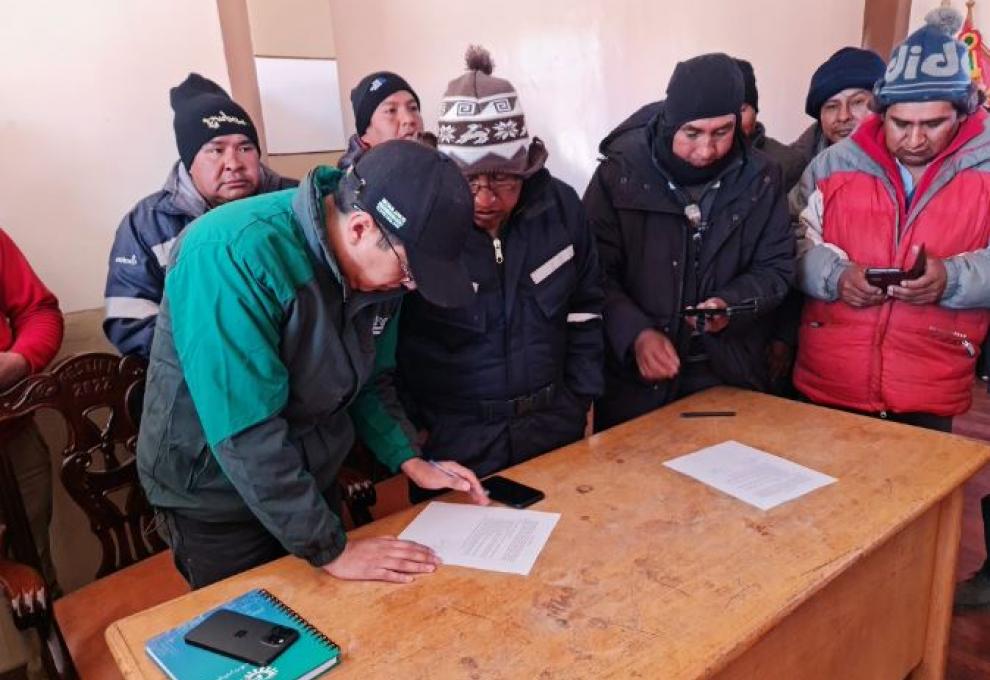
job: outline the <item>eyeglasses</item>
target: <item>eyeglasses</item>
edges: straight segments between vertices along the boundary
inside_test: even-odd
[[[473,176],[467,181],[472,195],[477,195],[483,188],[495,193],[499,193],[514,189],[521,183],[521,177],[508,173],[487,173]]]
[[[412,271],[407,262],[402,259],[388,234],[388,231],[380,225],[371,212],[359,202],[360,195],[366,185],[365,180],[358,174],[355,166],[352,166],[351,171],[358,181],[359,185],[356,194],[356,199],[352,204],[352,208],[368,214],[379,230],[381,237],[386,243],[395,256],[404,277],[401,283],[406,284],[415,284],[415,280]]]
[[[388,232],[379,225],[378,226],[382,237],[391,249],[397,260],[404,277],[402,284],[415,284],[415,279],[411,270],[407,262],[402,259],[388,235]]]
[[[401,283],[406,284],[415,284],[415,279],[411,270],[407,262],[402,259],[388,235],[387,230],[380,225],[366,208],[355,201],[351,206],[355,209],[368,214],[372,219],[380,233],[381,237],[389,247],[395,256],[397,260],[404,277]]]

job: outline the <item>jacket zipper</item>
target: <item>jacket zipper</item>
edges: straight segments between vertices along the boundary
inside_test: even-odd
[[[492,245],[494,250],[496,269],[498,277],[499,293],[499,303],[504,310],[505,304],[505,280],[504,257],[502,246],[502,239],[498,236],[492,237]],[[510,344],[510,331],[508,323],[505,322],[503,332],[503,348],[506,357],[505,366],[505,384],[509,386],[512,382],[512,372],[509,363],[509,355],[508,348]]]
[[[966,334],[956,331],[949,332],[938,328],[934,326],[929,326],[929,332],[936,336],[944,339],[950,342],[958,342],[970,357],[976,357],[976,348]]]
[[[501,240],[499,237],[494,237],[492,241],[495,255],[495,261],[497,265],[501,265],[504,263],[504,259]]]

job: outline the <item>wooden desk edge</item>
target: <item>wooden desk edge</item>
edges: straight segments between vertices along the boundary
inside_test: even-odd
[[[120,623],[130,618],[135,614],[110,624],[105,631],[104,637],[110,651],[123,677],[127,680],[145,680],[140,668],[140,663],[134,656],[126,639],[120,629]]]

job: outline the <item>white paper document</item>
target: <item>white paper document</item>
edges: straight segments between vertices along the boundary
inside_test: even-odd
[[[446,564],[524,575],[528,574],[559,519],[559,513],[553,513],[497,507],[431,502],[405,529],[398,538],[417,542],[432,548]]]
[[[766,452],[730,440],[665,462],[665,466],[682,473],[763,510],[767,510],[819,488],[837,482],[835,478]]]

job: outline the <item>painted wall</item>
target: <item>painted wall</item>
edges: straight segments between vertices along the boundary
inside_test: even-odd
[[[135,202],[161,186],[171,165],[177,158],[167,91],[194,70],[228,87],[227,77],[216,4],[202,0],[102,0],[98,2],[39,2],[5,2],[0,29],[0,170],[0,225],[12,235],[67,311],[101,306],[110,244],[121,217]]]
[[[593,171],[599,140],[640,105],[660,98],[676,61],[706,52],[723,51],[753,61],[760,91],[761,117],[772,136],[789,143],[811,122],[802,111],[808,82],[812,71],[840,46],[861,44],[864,0],[833,0],[813,3],[790,0],[708,0],[702,4],[671,0],[507,0],[494,4],[455,3],[439,0],[402,3],[391,0],[331,0],[335,47],[340,66],[342,98],[365,73],[380,69],[394,70],[404,76],[421,96],[427,128],[435,130],[438,104],[447,82],[464,71],[463,52],[470,42],[488,47],[496,63],[495,74],[512,81],[520,95],[531,132],[546,140],[550,153],[549,168],[582,192]]]
[[[250,26],[252,49],[251,59],[256,56],[331,59],[335,58],[335,47],[333,39],[331,10],[329,0],[246,0],[246,10]],[[299,179],[314,166],[319,164],[334,165],[342,153],[338,151],[268,155],[267,164],[282,175]],[[314,93],[313,96],[327,96],[327,93]],[[253,86],[256,92],[258,87],[256,77]],[[219,0],[224,3],[240,0]]]

